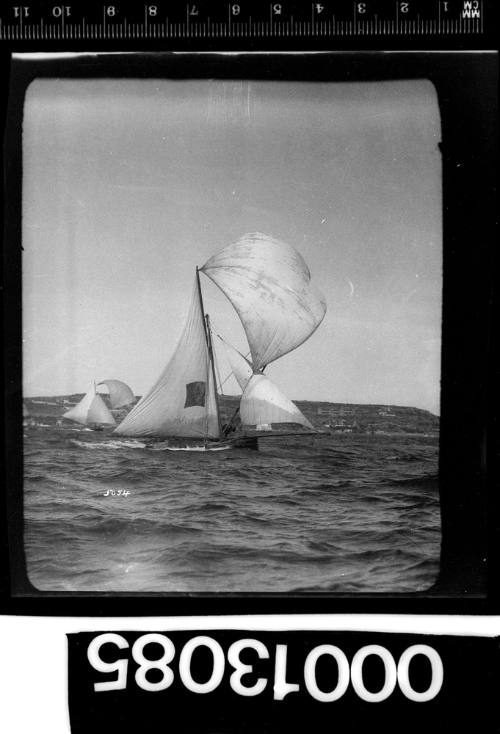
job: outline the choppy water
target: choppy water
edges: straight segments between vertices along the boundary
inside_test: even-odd
[[[153,450],[141,442],[73,428],[37,425],[25,428],[25,543],[29,578],[37,589],[66,591],[251,592],[331,591],[336,592],[400,592],[424,590],[434,582],[439,564],[440,523],[437,481],[438,439],[424,436],[338,434],[319,439],[287,439],[286,446],[273,440],[261,441],[261,451],[235,450],[207,453]]]

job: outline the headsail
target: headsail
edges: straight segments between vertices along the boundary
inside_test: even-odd
[[[252,425],[280,423],[297,423],[314,430],[312,425],[296,406],[296,405],[285,396],[268,377],[262,374],[253,374],[243,393],[240,405],[240,416],[243,425]]]
[[[91,424],[101,424],[116,425],[116,422],[100,395],[96,394],[88,410],[87,422]]]
[[[68,411],[64,413],[62,417],[66,418],[85,425],[87,424],[87,418],[89,409],[95,396],[95,389],[93,388],[86,393],[86,394],[80,401],[80,402]]]
[[[95,387],[92,387],[80,401],[80,402],[68,411],[64,413],[62,417],[79,423],[84,425],[95,424],[116,425],[115,419],[100,396],[96,394]]]
[[[98,385],[106,385],[109,391],[110,402],[112,409],[118,409],[126,406],[134,402],[135,397],[130,387],[125,383],[119,380],[113,379],[107,379],[98,383]]]
[[[253,374],[252,366],[244,356],[230,344],[224,340],[219,335],[219,339],[223,342],[232,372],[242,391],[244,390]]]
[[[306,340],[320,324],[326,311],[326,302],[321,293],[310,284],[310,271],[301,255],[291,246],[262,234],[256,233],[246,235],[209,259],[201,269],[224,293],[232,303],[242,322],[249,343],[254,371],[259,371],[268,364],[294,349]]]
[[[195,282],[189,313],[181,336],[174,353],[158,380],[145,396],[141,399],[114,432],[122,435],[137,436],[219,438],[220,431],[217,412],[215,388],[209,361],[207,342],[203,316],[197,287]]]

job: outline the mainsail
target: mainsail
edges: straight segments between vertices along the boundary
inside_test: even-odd
[[[190,309],[183,331],[173,355],[155,384],[136,405],[114,432],[122,435],[137,436],[219,438],[220,433],[214,381],[210,365],[205,326],[197,285],[195,282]]]
[[[224,293],[237,311],[243,325],[251,351],[253,370],[258,372],[271,362],[291,351],[304,342],[320,324],[326,312],[326,302],[321,293],[310,284],[310,272],[301,255],[292,246],[259,233],[245,235],[235,243],[231,244],[209,259],[201,269]]]
[[[98,385],[104,385],[108,388],[111,407],[113,409],[118,409],[129,405],[136,399],[130,387],[125,383],[116,379],[107,379],[98,383]]]
[[[85,425],[100,424],[107,425],[116,425],[115,419],[107,407],[100,395],[96,393],[95,386],[93,386],[80,401],[80,402],[68,411],[64,413],[62,417],[79,423]]]

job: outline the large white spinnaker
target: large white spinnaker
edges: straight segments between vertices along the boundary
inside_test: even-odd
[[[240,416],[243,426],[256,426],[269,424],[288,423],[300,424],[310,429],[314,430],[313,426],[292,401],[287,398],[268,377],[262,374],[253,374],[243,393],[240,404]]]
[[[273,361],[294,349],[306,340],[320,324],[326,312],[326,303],[324,297],[311,283],[310,271],[302,257],[292,246],[259,233],[245,235],[235,243],[229,245],[208,260],[201,269],[220,288],[230,301],[241,319],[251,351],[253,370],[257,372]]]
[[[100,395],[96,393],[95,386],[93,386],[80,401],[80,402],[68,411],[64,413],[62,417],[79,423],[85,425],[93,424],[102,425],[116,425],[116,421],[104,402]]]
[[[108,388],[111,407],[113,409],[118,409],[130,405],[135,399],[134,394],[129,386],[121,380],[113,379],[107,379],[98,383],[98,385],[104,385]]]
[[[195,281],[189,313],[181,336],[172,357],[154,385],[136,405],[115,430],[118,434],[132,436],[219,438],[220,432],[217,409],[215,388],[209,360],[206,334],[197,285]]]

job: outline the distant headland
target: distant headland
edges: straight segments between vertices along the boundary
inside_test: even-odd
[[[337,403],[318,401],[300,401],[294,401],[302,412],[310,421],[315,428],[342,434],[417,434],[435,437],[439,435],[440,418],[427,410],[411,407],[390,405]],[[23,412],[25,419],[31,418],[35,420],[43,418],[44,422],[56,423],[68,409],[82,398],[83,394],[64,395],[23,398]],[[220,396],[221,416],[224,421],[233,413],[239,402],[239,396],[227,396]],[[102,396],[107,401],[107,395]]]

